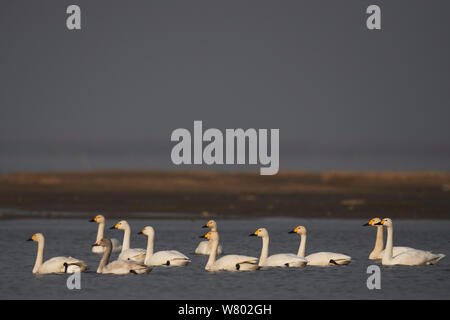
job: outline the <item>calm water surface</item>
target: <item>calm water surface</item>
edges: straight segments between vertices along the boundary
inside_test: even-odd
[[[375,227],[362,227],[364,220],[329,220],[278,218],[265,218],[248,220],[217,220],[223,247],[227,254],[245,254],[259,257],[262,239],[247,236],[259,227],[266,227],[270,234],[270,253],[296,253],[299,245],[299,236],[287,233],[298,225],[305,225],[308,230],[307,254],[323,250],[349,254],[354,259],[349,266],[317,267],[308,267],[291,269],[277,268],[252,272],[227,272],[211,273],[203,270],[208,257],[193,254],[200,237],[207,230],[200,228],[206,221],[194,220],[129,220],[132,230],[131,246],[145,248],[147,238],[136,233],[144,226],[151,225],[156,229],[155,250],[176,249],[188,255],[193,261],[186,267],[156,267],[149,275],[100,275],[95,273],[100,257],[90,252],[91,246],[95,241],[97,225],[83,220],[4,220],[0,222],[0,264],[2,271],[0,279],[0,299],[40,299],[44,298],[67,299],[377,299],[450,299],[450,221],[395,220],[395,244],[430,250],[448,255],[438,265],[413,267],[381,267],[381,290],[368,290],[366,286],[367,275],[366,268],[373,263],[367,259],[375,240]],[[90,266],[90,271],[81,275],[81,290],[68,290],[66,286],[67,275],[53,275],[35,276],[31,272],[36,257],[37,243],[24,241],[37,232],[42,232],[46,237],[44,260],[59,255],[70,255],[84,260]],[[123,231],[106,229],[106,236],[122,239]],[[117,222],[108,220],[107,228]]]

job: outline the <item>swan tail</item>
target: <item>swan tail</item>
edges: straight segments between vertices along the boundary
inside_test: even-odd
[[[87,269],[87,265],[84,262],[80,261],[79,262],[75,262],[69,263],[65,262],[63,263],[64,269],[64,273],[68,273],[81,272],[85,271]]]
[[[429,261],[428,264],[433,265],[437,263],[446,256],[444,255],[446,254],[438,254],[434,255],[436,256],[433,260]]]

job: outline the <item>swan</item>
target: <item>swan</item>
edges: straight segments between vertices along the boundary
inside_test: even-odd
[[[412,249],[401,253],[397,255],[393,255],[393,224],[392,220],[388,218],[384,218],[383,220],[374,225],[381,225],[387,227],[387,242],[385,250],[385,254],[383,255],[382,262],[383,265],[406,265],[410,266],[423,265],[430,265],[435,264],[446,256],[443,254],[435,254],[429,251],[420,250],[416,249]]]
[[[306,228],[303,226],[298,226],[293,230],[288,233],[296,233],[301,236],[301,240],[298,251],[297,256],[304,257],[307,261],[307,265],[318,266],[341,265],[348,265],[351,261],[351,257],[343,254],[331,252],[319,252],[311,254],[305,257],[306,241],[307,236],[306,235]]]
[[[141,248],[130,248],[130,243],[131,229],[127,221],[121,220],[116,224],[109,229],[117,229],[124,230],[124,234],[121,253],[117,259],[126,261],[131,260],[137,262],[143,263],[145,259],[145,250]]]
[[[370,253],[369,258],[371,260],[381,260],[384,254],[385,250],[383,249],[384,245],[383,234],[383,226],[381,225],[374,225],[377,223],[381,221],[381,219],[377,217],[375,217],[365,224],[362,226],[373,226],[377,228],[377,232],[375,245],[373,251]],[[399,254],[405,251],[413,249],[414,248],[406,247],[393,247],[393,254],[394,256]]]
[[[132,261],[128,261],[118,260],[108,263],[112,250],[112,243],[110,239],[106,238],[102,238],[93,245],[91,246],[95,247],[100,246],[104,248],[103,250],[104,252],[99,264],[97,271],[97,273],[106,274],[130,274],[128,273],[142,274],[149,273],[152,269],[146,265],[136,262]]]
[[[147,226],[137,234],[143,234],[148,236],[148,240],[145,260],[143,264],[150,266],[157,266],[161,265],[174,266],[185,266],[191,261],[188,257],[178,251],[174,250],[159,251],[154,254],[154,240],[155,232],[152,226]]]
[[[258,259],[255,257],[246,256],[242,255],[228,255],[224,256],[217,260],[216,261],[217,250],[219,243],[219,233],[216,231],[210,231],[205,235],[200,237],[208,239],[212,242],[212,246],[208,261],[205,267],[205,270],[212,271],[247,271],[258,270],[259,266],[257,265]]]
[[[262,238],[262,248],[260,257],[258,265],[261,267],[301,267],[306,265],[307,261],[302,257],[297,256],[294,254],[286,253],[276,254],[268,257],[269,251],[269,235],[268,231],[264,228],[260,228],[248,236],[257,236]]]
[[[81,260],[71,257],[67,257],[61,256],[52,258],[44,262],[43,261],[43,257],[45,242],[45,236],[41,233],[36,233],[29,239],[26,241],[33,241],[38,242],[38,250],[36,259],[34,267],[32,271],[33,274],[39,274],[62,273],[68,273],[83,272],[87,269],[87,265]]]
[[[198,245],[195,251],[195,254],[204,255],[209,255],[211,250],[212,242],[210,241],[201,241]],[[211,228],[211,231],[217,231],[217,224],[214,220],[210,220],[210,221],[201,227],[204,228]],[[223,253],[223,250],[221,245],[219,244],[218,248],[217,249],[217,254],[219,255]]]
[[[98,223],[98,229],[97,233],[96,242],[103,238],[104,234],[105,222],[105,217],[102,215],[97,215],[97,216],[93,218],[90,222],[94,222]],[[112,252],[120,252],[122,248],[120,244],[119,240],[112,238],[114,239],[110,239],[112,243]],[[92,248],[92,252],[95,253],[100,254],[104,252],[105,248],[106,247],[98,246],[93,246]]]

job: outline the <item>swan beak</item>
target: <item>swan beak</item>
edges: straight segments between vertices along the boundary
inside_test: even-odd
[[[34,241],[32,240],[34,239],[30,238],[25,241]]]
[[[383,225],[382,221],[379,222],[374,224],[375,225]]]
[[[108,229],[116,229],[117,225],[118,224],[114,225]]]
[[[97,246],[98,246],[100,245],[96,243],[92,245],[92,247]]]
[[[288,232],[288,233],[292,234],[297,232],[294,230],[292,230]]]
[[[256,233],[253,233],[249,234],[249,236],[257,236],[257,234]]]
[[[206,224],[201,227],[203,228],[208,228],[207,224]]]
[[[199,238],[206,238],[205,235],[201,235],[203,236],[199,236]]]
[[[370,223],[369,222],[362,225],[363,226],[370,226]]]
[[[137,233],[138,235],[143,234],[143,232],[141,231]]]
[[[90,220],[88,221],[90,222],[97,222],[93,219],[92,219]]]

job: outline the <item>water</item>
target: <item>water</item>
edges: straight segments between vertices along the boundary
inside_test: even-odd
[[[287,233],[299,224],[307,226],[308,232],[307,254],[319,251],[331,251],[349,254],[354,259],[349,266],[313,267],[286,269],[277,268],[252,272],[228,272],[210,273],[203,269],[208,257],[193,254],[202,234],[207,230],[200,228],[206,221],[185,219],[149,220],[129,220],[132,230],[131,246],[145,248],[147,237],[136,234],[143,226],[151,225],[156,229],[155,250],[176,249],[189,256],[193,261],[186,267],[156,267],[149,275],[100,275],[95,273],[100,257],[90,252],[91,245],[95,240],[97,225],[83,220],[3,220],[0,224],[0,265],[2,269],[0,280],[0,299],[149,299],[450,299],[450,239],[449,235],[450,221],[402,220],[395,221],[395,243],[447,254],[436,266],[400,267],[381,267],[381,290],[367,290],[367,267],[374,263],[367,258],[375,242],[375,228],[361,226],[367,221],[357,220],[337,220],[266,218],[248,220],[217,220],[223,246],[227,254],[245,254],[259,257],[262,239],[247,236],[259,227],[266,227],[270,234],[270,250],[271,254],[286,252],[297,253],[299,236]],[[43,232],[46,237],[44,260],[59,255],[70,255],[84,260],[90,266],[90,272],[81,274],[81,290],[68,290],[66,286],[67,275],[52,275],[36,276],[31,273],[37,249],[37,243],[24,241],[37,232]],[[122,239],[123,231],[106,229],[106,236]],[[116,222],[108,221],[107,228]]]

